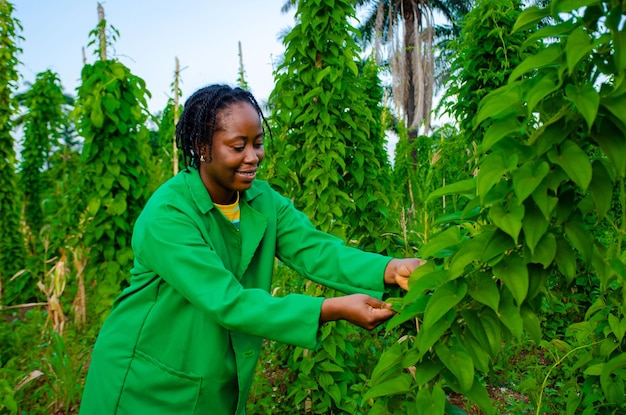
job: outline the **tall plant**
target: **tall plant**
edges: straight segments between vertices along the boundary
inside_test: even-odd
[[[20,166],[20,181],[24,194],[24,219],[31,233],[37,236],[44,222],[43,211],[41,204],[42,194],[49,185],[45,179],[44,169],[49,168],[49,159],[53,150],[58,148],[62,131],[65,125],[66,115],[62,107],[66,104],[66,99],[62,91],[62,86],[57,74],[49,70],[37,74],[35,81],[29,90],[24,94],[23,103],[26,108],[26,112],[23,118],[24,136],[23,148],[21,153],[22,159]],[[37,244],[34,239],[31,244]]]
[[[284,40],[287,45],[284,62],[277,70],[276,85],[269,99],[273,109],[272,118],[277,126],[275,139],[270,148],[271,166],[268,175],[273,184],[294,198],[294,204],[305,212],[319,228],[353,239],[368,235],[359,223],[359,219],[381,220],[377,213],[362,214],[373,200],[378,201],[376,209],[384,218],[388,201],[385,184],[389,181],[386,157],[379,159],[384,152],[380,126],[373,129],[376,135],[371,135],[371,129],[377,122],[372,115],[372,107],[365,93],[357,64],[359,50],[350,34],[356,30],[347,23],[347,18],[355,15],[350,1],[323,1],[318,4],[300,3],[296,15],[298,23]]]
[[[20,227],[20,207],[17,185],[14,144],[12,133],[13,124],[12,117],[17,113],[17,103],[13,95],[16,89],[19,76],[17,71],[18,55],[22,50],[16,45],[20,37],[19,32],[21,28],[20,22],[13,16],[14,7],[8,0],[0,0],[0,63],[2,67],[0,74],[0,190],[0,215],[2,222],[0,229],[0,302],[10,302],[14,300],[18,292],[10,289],[10,278],[24,267],[25,255],[24,240]]]
[[[511,73],[507,84],[488,94],[480,103],[474,125],[487,127],[479,149],[479,170],[476,178],[454,183],[430,195],[465,194],[474,198],[457,217],[459,225],[449,226],[420,250],[431,261],[411,276],[410,289],[390,327],[417,318],[418,326],[414,341],[401,342],[382,357],[366,397],[373,398],[403,393],[414,397],[418,413],[429,407],[428,413],[444,413],[446,388],[464,394],[488,413],[495,412],[478,374],[488,370],[503,341],[519,340],[525,332],[538,343],[542,341],[540,311],[548,277],[560,278],[565,289],[572,289],[590,269],[594,277],[582,280],[593,302],[580,321],[567,326],[565,339],[553,339],[563,352],[555,364],[563,364],[573,357],[561,390],[567,413],[619,412],[625,409],[624,299],[625,259],[623,244],[626,234],[624,220],[626,152],[626,59],[622,4],[610,1],[568,2],[557,0],[544,8],[532,7],[520,14],[512,33],[527,29],[534,29],[521,48],[541,43],[540,51],[524,59]],[[463,217],[474,207],[481,211],[474,222]],[[537,415],[543,411],[541,390],[536,399]],[[405,373],[408,367],[415,377]]]
[[[347,241],[360,243],[374,247],[375,237],[381,234],[388,221],[390,177],[387,158],[384,154],[382,128],[379,120],[374,119],[373,112],[380,114],[380,98],[382,94],[377,78],[377,71],[367,64],[364,73],[359,71],[358,48],[352,36],[356,30],[347,22],[355,13],[351,0],[323,0],[318,2],[299,2],[296,17],[297,24],[285,39],[286,47],[285,60],[276,73],[276,86],[271,95],[272,121],[275,125],[273,142],[268,143],[267,176],[272,184],[294,200],[294,204],[306,213],[315,225],[321,229],[335,234]],[[341,322],[325,325],[322,330],[323,345],[321,350],[315,352],[294,348],[278,351],[277,355],[287,355],[286,359],[296,380],[290,384],[288,394],[293,400],[291,410],[310,406],[315,413],[345,411],[353,414],[360,402],[360,394],[352,392],[349,388],[360,383],[368,371],[367,362],[352,346],[349,338],[359,339],[374,348],[375,333],[369,340],[353,328]],[[334,295],[311,283],[307,292],[318,295]]]
[[[101,19],[96,30],[92,31],[93,42],[100,41],[96,54],[101,58],[94,63],[85,65],[82,71],[76,106],[77,129],[84,140],[81,157],[81,176],[83,180],[80,185],[85,201],[81,232],[83,246],[88,249],[89,263],[85,271],[86,283],[95,287],[92,300],[96,305],[98,314],[103,315],[123,284],[132,263],[133,254],[130,243],[133,224],[151,191],[149,184],[150,173],[146,161],[149,157],[148,131],[145,125],[148,116],[146,99],[149,95],[143,80],[132,74],[128,68],[115,59],[106,59],[106,49],[109,37],[105,34],[106,20]]]
[[[26,227],[27,236],[26,240],[29,253],[25,273],[15,280],[22,298],[32,302],[40,293],[36,283],[45,275],[50,245],[46,237],[42,238],[41,234],[47,221],[42,201],[46,198],[45,194],[52,185],[46,170],[50,168],[50,159],[53,149],[57,148],[67,117],[63,107],[66,101],[59,78],[54,72],[48,70],[38,74],[30,89],[22,95],[21,100],[26,110],[21,120],[24,133],[19,177],[24,199],[23,219]]]

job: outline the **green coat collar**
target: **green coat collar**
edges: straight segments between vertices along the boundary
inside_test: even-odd
[[[267,227],[268,217],[254,209],[254,199],[263,192],[253,184],[252,187],[240,195],[240,209],[241,213],[240,226],[241,250],[241,257],[236,274],[240,279],[244,275],[256,251],[261,243]],[[215,206],[203,182],[197,169],[190,168],[188,172],[183,172],[186,181],[190,191],[191,196],[199,211],[204,215],[222,215]],[[218,224],[224,224],[220,217],[217,221]]]

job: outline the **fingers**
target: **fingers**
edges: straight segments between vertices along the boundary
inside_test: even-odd
[[[409,258],[402,261],[398,266],[396,271],[395,280],[396,284],[400,286],[403,290],[408,290],[409,288],[408,282],[413,272],[419,267],[426,263],[426,261],[419,258]]]

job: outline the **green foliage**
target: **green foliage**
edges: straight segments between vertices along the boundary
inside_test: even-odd
[[[394,176],[395,185],[399,190],[403,208],[402,217],[405,238],[406,255],[410,255],[410,247],[420,245],[429,240],[433,227],[447,215],[456,212],[465,202],[465,198],[455,195],[443,195],[438,198],[430,197],[431,193],[448,183],[452,183],[470,177],[469,168],[473,151],[468,149],[463,138],[452,125],[444,125],[433,132],[432,136],[421,135],[409,142],[407,130],[398,127],[399,140],[395,153]]]
[[[362,223],[373,215],[371,204],[376,201],[374,208],[377,213],[380,227],[384,228],[389,200],[385,185],[388,181],[386,162],[376,159],[382,152],[382,135],[372,135],[383,133],[372,116],[372,107],[379,105],[374,96],[367,101],[356,60],[358,48],[350,34],[356,30],[348,24],[346,19],[355,15],[350,1],[324,1],[315,3],[299,3],[296,15],[298,23],[284,40],[287,45],[284,62],[278,69],[276,87],[269,99],[273,109],[272,118],[277,126],[275,139],[268,151],[272,161],[268,176],[273,185],[294,198],[295,205],[306,213],[319,228],[352,240],[381,233],[378,229],[372,235],[371,223]],[[377,88],[371,68],[365,79],[372,79],[367,88]]]
[[[86,273],[86,282],[96,286],[95,303],[100,311],[96,314],[103,316],[125,280],[132,263],[133,254],[130,244],[132,227],[152,190],[149,185],[151,174],[147,167],[150,151],[148,141],[146,99],[149,94],[142,79],[132,74],[126,66],[116,60],[105,60],[86,65],[82,71],[75,114],[79,133],[84,138],[80,170],[82,181],[79,186],[83,194],[82,243],[89,255],[89,263]]]
[[[87,344],[94,341],[92,335],[72,330],[65,330],[62,336],[53,330],[47,331],[44,326],[49,317],[45,311],[36,308],[26,311],[10,313],[6,311],[2,312],[3,323],[0,327],[0,347],[2,354],[0,369],[0,414],[48,413],[71,414],[77,412],[86,372]],[[3,381],[10,385],[10,393],[2,389]]]
[[[594,413],[624,410],[624,370],[626,359],[622,351],[624,311],[624,259],[623,240],[626,235],[623,219],[626,196],[623,183],[626,164],[626,121],[620,108],[626,108],[626,62],[622,62],[624,31],[622,6],[614,2],[556,2],[544,9],[533,7],[521,14],[512,33],[527,29],[549,15],[556,23],[534,31],[520,48],[533,47],[541,51],[524,59],[511,73],[507,84],[485,95],[472,122],[476,132],[486,128],[479,149],[479,169],[476,178],[448,185],[430,195],[463,194],[474,196],[459,214],[421,248],[420,253],[431,261],[413,274],[408,292],[389,328],[418,318],[418,329],[410,341],[384,353],[372,377],[367,398],[405,393],[422,407],[439,408],[432,413],[443,413],[441,387],[465,395],[486,413],[495,412],[479,374],[489,372],[503,342],[519,341],[525,332],[538,344],[542,337],[539,314],[550,274],[561,280],[566,290],[590,269],[594,278],[584,279],[586,290],[592,297],[593,305],[587,310],[582,321],[568,322],[565,349],[554,358],[556,368],[569,362],[558,391],[569,413]],[[536,402],[538,414],[543,411],[540,392]],[[552,368],[539,388],[545,391]],[[591,228],[602,226],[602,240]],[[415,370],[415,379],[407,377],[406,369]],[[468,220],[476,209],[480,212],[475,220]],[[615,207],[617,215],[607,215]]]
[[[54,403],[53,408],[64,413],[70,413],[72,408],[77,408],[80,402],[83,388],[81,380],[84,376],[84,364],[89,356],[84,350],[76,356],[69,353],[73,352],[67,348],[65,339],[57,332],[53,331],[48,345],[47,346],[50,350],[48,355],[42,359],[46,363],[44,371],[52,389],[54,398]]]
[[[67,123],[67,116],[63,108],[66,102],[58,75],[48,70],[37,75],[34,84],[23,96],[23,104],[26,108],[26,113],[22,116],[24,134],[19,177],[24,197],[24,220],[26,227],[28,254],[25,272],[8,288],[17,295],[18,302],[34,301],[40,296],[36,283],[45,272],[43,257],[49,248],[40,237],[45,223],[53,216],[44,216],[43,200],[52,183],[46,171],[50,166],[50,160],[53,149],[58,148],[62,129]]]
[[[32,232],[38,233],[43,224],[43,212],[41,206],[41,195],[48,186],[44,179],[43,172],[53,148],[58,146],[65,115],[63,111],[65,100],[59,78],[56,74],[50,70],[37,74],[34,84],[24,95],[24,104],[27,108],[27,112],[24,117],[24,136],[23,149],[21,153],[22,159],[20,166],[20,183],[24,192],[24,214],[26,223]]]
[[[481,140],[485,131],[473,129],[473,120],[476,114],[480,100],[491,91],[505,84],[509,74],[520,64],[524,51],[520,48],[528,35],[528,31],[510,32],[521,11],[522,4],[520,0],[497,1],[489,0],[482,0],[465,16],[461,24],[461,35],[449,46],[456,52],[451,65],[451,75],[448,81],[446,92],[440,105],[456,119],[467,143]]]
[[[0,64],[3,68],[0,72],[0,190],[0,215],[2,222],[0,229],[0,284],[4,286],[8,285],[10,278],[24,267],[25,251],[23,238],[20,227],[20,220],[19,213],[21,208],[16,181],[14,141],[11,132],[13,124],[12,117],[17,111],[17,103],[12,94],[17,87],[18,73],[16,68],[18,64],[17,55],[22,51],[17,45],[21,28],[19,21],[13,17],[14,6],[6,0],[0,0]],[[10,302],[14,301],[13,294],[2,298],[4,288],[0,287],[0,302]]]
[[[296,14],[297,24],[285,39],[286,50],[284,63],[278,68],[276,87],[270,97],[272,121],[276,126],[273,142],[268,144],[267,176],[272,184],[294,200],[294,204],[306,213],[318,228],[335,234],[347,241],[381,251],[392,249],[391,242],[380,237],[388,227],[393,197],[389,167],[384,149],[383,125],[380,119],[382,91],[378,77],[378,70],[370,60],[359,71],[358,49],[351,35],[356,31],[347,21],[355,15],[351,2],[327,0],[318,2],[299,2]],[[294,408],[310,408],[312,413],[354,413],[360,405],[360,394],[350,388],[361,386],[372,363],[359,367],[358,357],[351,343],[357,341],[370,353],[380,349],[374,334],[368,336],[346,322],[324,325],[322,349],[314,352],[286,346],[278,346],[282,364],[289,369],[285,376],[292,378],[288,391],[291,409],[285,413],[292,413]],[[336,294],[312,284],[305,292],[317,295],[332,296]]]

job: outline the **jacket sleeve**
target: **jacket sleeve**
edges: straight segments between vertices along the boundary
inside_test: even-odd
[[[304,213],[297,210],[288,199],[276,194],[279,200],[277,215],[277,255],[285,264],[314,281],[326,286],[348,294],[355,293],[364,293],[380,299],[384,292],[384,271],[387,265],[392,258],[375,253],[366,252],[357,248],[346,246],[342,240],[334,236],[316,229]]]
[[[191,303],[204,311],[218,324],[227,329],[303,347],[314,348],[319,345],[318,331],[322,299],[293,293],[278,299],[262,289],[244,288],[233,274],[224,265],[211,243],[203,238],[200,230],[202,217],[197,217],[172,205],[162,204],[137,221],[133,237],[137,272],[153,272]]]

